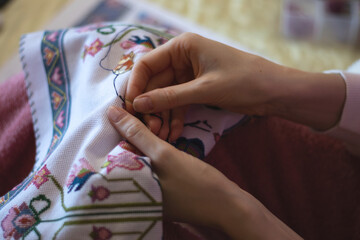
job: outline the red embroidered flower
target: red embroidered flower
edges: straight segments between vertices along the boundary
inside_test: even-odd
[[[134,64],[134,62],[133,60],[135,55],[134,52],[131,51],[129,54],[124,54],[121,58],[116,67],[113,69],[113,73],[116,74],[122,74],[126,72],[131,70]]]
[[[56,55],[56,53],[47,47],[45,47],[44,52],[44,56],[43,56],[46,61],[46,65],[49,66],[52,62],[54,58]]]
[[[26,203],[22,203],[19,207],[15,206],[10,209],[8,215],[3,219],[1,223],[1,227],[3,231],[3,236],[5,239],[9,239],[13,238],[16,240],[20,239],[36,222],[35,216],[31,209],[28,207]]]
[[[95,56],[102,48],[104,44],[101,42],[99,38],[97,38],[90,46],[86,46],[85,44],[85,49],[83,55],[83,59],[85,59],[86,55],[89,54],[92,56]]]
[[[91,197],[92,202],[95,202],[96,200],[101,201],[109,197],[110,193],[110,192],[106,187],[100,186],[96,187],[92,185],[91,187],[91,191],[87,194]]]
[[[46,165],[43,165],[45,166],[41,168],[34,177],[32,181],[32,182],[39,190],[40,186],[49,180],[47,176],[52,173],[48,170]]]
[[[57,92],[53,91],[51,95],[52,95],[52,102],[54,105],[54,109],[57,110],[62,102],[64,98],[59,94]]]
[[[90,237],[94,240],[107,240],[111,238],[112,236],[112,234],[110,230],[104,227],[97,227],[93,226],[93,231],[90,233]]]
[[[124,149],[137,155],[143,155],[143,153],[141,152],[134,146],[128,142],[126,141],[121,141],[119,144],[120,147]]]

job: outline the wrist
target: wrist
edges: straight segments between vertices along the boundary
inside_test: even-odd
[[[340,74],[330,74],[306,72],[284,67],[277,75],[277,89],[273,98],[271,111],[269,115],[272,115],[284,118],[288,120],[303,124],[318,130],[326,130],[336,125],[340,118],[345,100],[346,88],[344,81]]]
[[[256,200],[253,196],[246,192],[236,186],[237,190],[227,194],[223,202],[222,207],[220,210],[221,214],[219,214],[219,228],[224,232],[232,239],[260,239],[265,229],[268,229],[269,227],[267,223],[267,216],[264,214],[262,204]]]
[[[221,219],[221,230],[225,232],[232,239],[289,239],[298,240],[302,239],[300,236],[274,215],[262,204],[254,197],[248,193],[240,189],[239,189],[238,193],[231,196],[225,201],[223,206],[227,206],[223,212],[223,216]]]

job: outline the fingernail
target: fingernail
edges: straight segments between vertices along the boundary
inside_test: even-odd
[[[112,106],[108,108],[107,113],[108,116],[110,120],[114,122],[118,122],[121,118],[121,114],[117,108],[116,110],[116,108]]]
[[[153,106],[152,99],[151,101],[150,97],[144,96],[146,97],[135,98],[134,102],[133,103],[133,108],[138,112],[147,112],[153,110],[154,107]]]

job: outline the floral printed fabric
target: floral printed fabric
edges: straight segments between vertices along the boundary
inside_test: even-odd
[[[105,23],[70,29],[39,32],[26,35],[22,38],[20,45],[20,53],[26,78],[27,89],[32,112],[37,149],[36,162],[32,171],[25,180],[0,199],[0,238],[11,239],[72,239],[86,236],[91,239],[109,239],[120,236],[124,239],[162,239],[162,204],[161,189],[156,175],[151,171],[151,160],[142,154],[121,138],[108,121],[105,112],[110,105],[123,106],[124,90],[134,63],[145,54],[171,38],[169,34],[152,28],[116,23]],[[201,159],[209,152],[224,130],[244,120],[243,116],[204,106],[193,106],[187,117],[183,136],[176,141],[175,146]]]

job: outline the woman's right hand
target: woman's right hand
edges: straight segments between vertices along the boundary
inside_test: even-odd
[[[175,141],[182,133],[185,112],[184,106],[191,104],[202,104],[211,105],[239,113],[258,116],[273,115],[306,125],[319,130],[325,130],[335,125],[340,118],[345,99],[345,84],[340,74],[329,74],[305,72],[279,65],[258,56],[247,53],[192,33],[184,33],[152,51],[139,60],[135,65],[127,87],[126,96],[126,109],[132,113],[137,112],[145,114],[161,112],[164,120],[162,125],[159,119],[148,115],[144,118],[151,130],[161,138]]]
[[[146,55],[135,64],[126,92],[126,109],[131,112],[149,113],[164,112],[167,119],[170,113],[166,111],[171,109],[170,140],[175,140],[181,133],[185,111],[182,107],[191,104],[204,104],[211,105],[236,112],[253,115],[265,115],[271,103],[271,97],[269,93],[275,93],[276,89],[273,83],[276,73],[282,70],[281,66],[254,55],[241,51],[215,41],[210,40],[192,33],[185,33],[169,41]],[[146,117],[152,130],[159,128],[155,123],[158,119]]]

